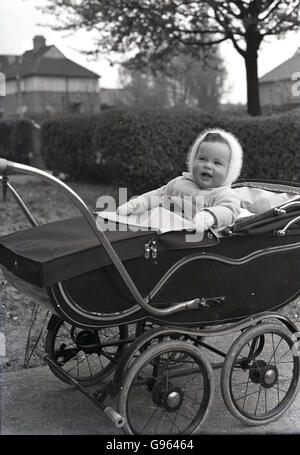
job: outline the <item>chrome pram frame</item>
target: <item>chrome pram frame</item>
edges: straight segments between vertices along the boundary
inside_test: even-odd
[[[73,202],[79,210],[90,229],[107,254],[135,303],[131,309],[131,314],[142,310],[143,316],[132,318],[131,322],[137,322],[134,337],[125,331],[120,339],[110,345],[118,347],[117,354],[105,375],[97,374],[90,381],[80,377],[77,378],[63,369],[71,352],[56,351],[53,346],[55,339],[48,342],[48,348],[40,355],[46,362],[57,377],[68,383],[73,384],[99,407],[100,407],[117,427],[123,427],[127,433],[141,433],[140,427],[128,411],[129,403],[132,398],[131,389],[139,375],[147,368],[156,370],[156,378],[153,385],[153,375],[146,380],[144,385],[149,392],[152,401],[162,412],[173,415],[178,415],[183,407],[185,398],[184,386],[166,383],[166,370],[175,380],[182,375],[200,374],[205,391],[197,413],[190,423],[182,428],[173,424],[169,432],[197,433],[205,420],[212,403],[214,386],[213,369],[222,368],[221,379],[223,398],[228,408],[235,416],[248,425],[254,425],[268,423],[279,417],[291,404],[299,389],[300,373],[299,357],[293,354],[293,373],[290,387],[284,397],[273,410],[265,412],[259,417],[240,408],[232,391],[232,377],[235,367],[247,371],[251,382],[258,385],[264,390],[275,388],[279,380],[277,366],[258,358],[264,350],[268,336],[271,340],[276,336],[292,350],[299,340],[298,327],[287,318],[272,311],[266,311],[243,318],[239,317],[220,327],[213,326],[208,328],[199,323],[199,327],[192,328],[166,322],[171,315],[185,311],[200,310],[210,304],[209,300],[198,296],[194,298],[166,305],[151,305],[153,290],[144,297],[139,290],[106,234],[98,228],[94,216],[81,198],[63,182],[46,172],[29,166],[0,159],[0,172],[4,194],[9,190],[33,227],[39,227],[37,222],[24,202],[7,179],[10,174],[23,174],[37,177],[53,185]],[[98,336],[102,329],[94,326],[87,327],[83,324],[77,323],[68,317],[67,322],[89,330],[82,330],[81,337],[86,336],[89,342],[76,341],[85,354],[102,352],[111,344],[102,342]],[[216,337],[237,332],[241,334],[226,353],[209,345],[203,341],[203,337]],[[63,322],[62,313],[55,310],[48,326],[48,331],[56,338]],[[177,371],[174,375],[174,357],[177,361],[178,367],[189,357],[189,363],[197,366],[188,373]],[[284,236],[291,226],[300,220],[298,214],[277,231],[277,236]],[[107,396],[112,397],[119,396],[118,412],[103,404]],[[209,362],[204,353],[203,348],[222,357],[226,361],[218,363]],[[277,208],[278,216],[282,215],[287,208],[300,206],[300,200]],[[156,433],[165,432],[162,428],[153,428],[150,424],[142,430]],[[92,394],[83,386],[98,383],[99,389]],[[246,358],[239,359],[240,354],[247,345],[251,345]],[[6,275],[10,281],[15,282],[15,278],[11,272],[6,270]],[[108,320],[105,327],[115,326],[124,322],[112,322]],[[47,306],[45,299],[37,292],[34,299],[44,299],[43,303]],[[284,304],[293,299],[299,294],[299,289]],[[112,372],[114,377],[108,382],[105,380]],[[63,287],[58,282],[56,289],[63,291]],[[231,230],[227,230],[228,235],[235,235]],[[208,237],[214,237],[213,232],[208,232]],[[298,243],[293,245],[293,249],[300,247]],[[151,243],[151,252],[155,248],[155,244]],[[206,255],[206,259],[214,259],[213,256]],[[47,307],[53,310],[53,302]],[[59,303],[54,295],[56,302],[59,310]],[[152,328],[153,323],[160,325]]]

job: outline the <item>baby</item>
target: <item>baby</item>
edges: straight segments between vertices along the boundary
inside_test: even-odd
[[[238,177],[241,171],[243,154],[242,149],[238,141],[232,134],[221,129],[211,129],[200,134],[192,146],[188,155],[188,172],[184,172],[160,188],[143,194],[118,207],[119,215],[139,214],[158,206],[170,206],[170,199],[176,207],[183,201],[191,201],[190,205],[184,203],[184,217],[193,222],[197,231],[207,230],[211,227],[218,229],[233,224],[239,215],[240,211],[240,201],[230,186]]]

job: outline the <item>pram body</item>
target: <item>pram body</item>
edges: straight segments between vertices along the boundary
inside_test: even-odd
[[[300,269],[300,235],[278,237],[271,235],[236,236],[218,239],[213,235],[193,244],[185,242],[185,232],[172,232],[159,236],[154,232],[131,233],[133,232],[109,232],[108,237],[142,295],[146,297],[150,293],[152,305],[167,306],[179,301],[187,301],[197,297],[210,300],[211,304],[189,312],[185,310],[167,317],[159,316],[159,322],[192,326],[217,324],[234,321],[264,311],[276,310],[296,298],[299,291],[299,282],[296,271]],[[56,314],[79,326],[99,327],[136,321],[149,315],[139,308],[112,264],[82,217],[78,217],[11,234],[1,239],[1,260],[4,273],[17,287],[24,286],[32,296],[37,295]],[[145,259],[145,244],[154,239],[157,246],[157,257]],[[167,282],[152,296],[151,292],[162,279]],[[87,300],[85,289],[92,289]]]
[[[237,184],[272,189],[279,188],[299,195],[294,201],[259,215],[242,220],[224,230],[220,238],[212,231],[205,232],[202,241],[186,241],[186,231],[168,232],[160,235],[151,228],[136,232],[122,230],[102,232],[98,230],[95,216],[71,193],[71,198],[82,212],[82,216],[46,224],[10,234],[0,238],[0,260],[3,273],[12,284],[44,305],[53,313],[54,322],[65,321],[73,327],[96,332],[105,328],[125,326],[135,323],[144,328],[147,322],[161,326],[153,331],[142,331],[142,336],[135,339],[118,363],[114,383],[123,383],[129,365],[139,367],[140,358],[134,363],[137,353],[143,353],[141,346],[149,346],[155,357],[174,347],[179,334],[186,338],[217,334],[228,331],[228,325],[236,330],[254,329],[253,324],[260,323],[269,317],[276,318],[276,311],[300,295],[300,285],[298,271],[300,267],[300,185],[282,182],[249,181]],[[68,194],[68,188],[56,179],[30,167],[2,161],[1,166],[5,176],[9,171],[32,173],[52,181]],[[292,334],[297,332],[297,327],[284,317],[277,316]],[[299,367],[297,362],[293,390],[293,398],[299,383]],[[164,341],[153,346],[152,341],[160,338]],[[190,356],[194,355],[195,342],[190,350]],[[260,331],[255,340],[261,340],[263,336]],[[173,342],[166,347],[166,337]],[[205,379],[210,383],[211,370]],[[127,432],[135,432],[130,424]],[[173,388],[168,397],[175,394]],[[247,416],[248,423],[253,420]]]

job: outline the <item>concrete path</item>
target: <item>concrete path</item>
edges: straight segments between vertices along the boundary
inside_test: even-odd
[[[58,380],[46,366],[10,373],[4,373],[0,375],[1,393],[0,403],[1,417],[1,435],[72,435],[76,434],[97,435],[122,435],[121,430],[116,429],[96,406],[72,386],[67,385]],[[300,392],[292,405],[278,421],[261,427],[246,427],[231,415],[223,403],[218,382],[218,375],[216,375],[216,391],[212,408],[209,417],[202,427],[202,434],[300,434]]]

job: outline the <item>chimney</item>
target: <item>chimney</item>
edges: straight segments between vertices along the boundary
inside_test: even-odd
[[[45,46],[46,46],[46,41],[44,37],[45,36],[40,35],[36,35],[33,39],[33,51],[37,51],[41,48]]]

